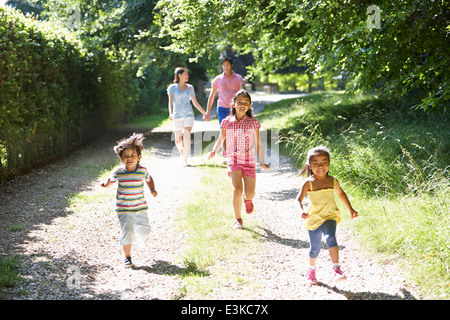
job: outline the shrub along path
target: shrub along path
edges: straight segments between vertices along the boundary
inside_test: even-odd
[[[183,276],[188,268],[180,259],[187,236],[177,227],[178,209],[192,199],[192,195],[201,188],[201,177],[204,172],[204,157],[194,158],[192,167],[182,167],[178,157],[172,155],[174,147],[170,131],[156,130],[147,132],[143,162],[153,175],[159,195],[155,199],[146,191],[146,197],[150,206],[149,215],[153,233],[147,243],[138,243],[133,248],[133,257],[136,267],[128,270],[122,267],[122,251],[118,243],[119,233],[117,217],[114,211],[115,188],[103,189],[99,184],[118,163],[112,150],[114,142],[134,131],[126,129],[101,139],[63,160],[20,177],[0,187],[0,244],[2,256],[19,255],[22,261],[20,273],[25,281],[3,291],[4,298],[11,299],[195,299],[200,297],[183,292]],[[366,256],[361,252],[348,227],[351,221],[345,221],[338,226],[338,242],[340,246],[342,269],[350,279],[336,286],[331,279],[331,267],[327,250],[322,251],[318,261],[318,284],[310,288],[305,279],[308,257],[308,239],[298,212],[298,205],[295,200],[301,180],[287,159],[271,153],[271,159],[281,159],[267,174],[258,169],[255,203],[256,213],[243,221],[251,219],[254,226],[251,230],[233,230],[230,223],[230,232],[255,232],[255,241],[260,241],[259,258],[250,267],[243,262],[232,265],[234,270],[248,270],[245,280],[239,285],[222,284],[201,298],[214,299],[421,299],[406,283],[400,271],[391,263],[380,264]],[[196,124],[197,130],[216,130],[206,124]],[[215,274],[203,275],[213,278]]]

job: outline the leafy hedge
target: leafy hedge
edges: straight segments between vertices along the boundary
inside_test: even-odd
[[[133,103],[125,94],[129,89],[127,73],[122,64],[109,58],[105,52],[88,52],[65,30],[57,29],[48,23],[34,20],[12,9],[0,8],[0,182],[55,157],[62,156],[75,147],[92,140],[94,136],[101,134],[109,126],[123,120]]]

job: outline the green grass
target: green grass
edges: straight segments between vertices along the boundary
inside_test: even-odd
[[[322,144],[332,150],[330,173],[338,178],[348,194],[353,205],[359,212],[360,218],[350,224],[356,229],[360,241],[368,251],[377,253],[384,259],[394,261],[402,266],[409,278],[420,286],[423,295],[430,299],[450,299],[449,254],[449,220],[448,216],[449,172],[449,114],[443,113],[428,115],[420,111],[413,111],[396,99],[381,99],[371,94],[348,99],[341,93],[332,92],[311,95],[298,99],[284,100],[266,107],[263,113],[257,116],[267,130],[280,128],[281,151],[288,153],[296,159],[300,168],[305,161],[306,152],[312,147]]]
[[[169,118],[168,111],[167,109],[161,109],[156,113],[148,115],[140,115],[133,118],[130,122],[130,126],[134,128],[147,128],[164,127],[171,126],[171,122]]]
[[[13,287],[23,279],[17,274],[20,268],[21,262],[19,256],[5,256],[0,258],[0,299],[2,296],[2,292],[3,288],[9,287]]]
[[[184,251],[181,258],[189,271],[182,275],[183,285],[178,296],[190,299],[208,299],[213,293],[215,288],[219,286],[252,286],[247,279],[251,273],[252,265],[256,261],[261,248],[258,232],[251,232],[256,227],[254,222],[250,219],[245,219],[245,229],[236,231],[232,227],[235,219],[232,204],[232,190],[231,183],[223,167],[217,164],[205,165],[202,171],[202,185],[192,198],[193,200],[182,207],[179,211],[177,222],[180,230],[188,235]],[[245,267],[241,266],[245,260]]]

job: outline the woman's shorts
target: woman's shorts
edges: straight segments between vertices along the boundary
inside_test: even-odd
[[[256,175],[255,164],[230,164],[232,165],[228,165],[228,175],[235,171],[242,171],[242,176],[246,176],[254,178],[256,178]]]
[[[173,119],[173,130],[175,130],[177,131],[187,127],[193,127],[194,123],[194,117],[184,117],[186,118]]]
[[[120,235],[120,243],[122,246],[134,243],[137,238],[142,239],[148,236],[151,230],[148,219],[147,210],[142,212],[137,212],[133,213],[129,212],[118,213],[118,216],[121,230]]]

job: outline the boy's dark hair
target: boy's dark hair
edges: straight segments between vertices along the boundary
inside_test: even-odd
[[[224,57],[221,61],[221,65],[226,61],[228,61],[232,66],[233,64],[233,63],[232,59],[228,57]]]
[[[138,133],[134,133],[133,135],[128,138],[125,138],[117,142],[117,144],[113,149],[115,153],[120,157],[118,158],[122,158],[123,151],[129,148],[131,148],[135,149],[138,155],[139,156],[140,156],[142,151],[144,148],[143,144],[143,140],[145,139],[144,135],[142,133],[136,134]]]

